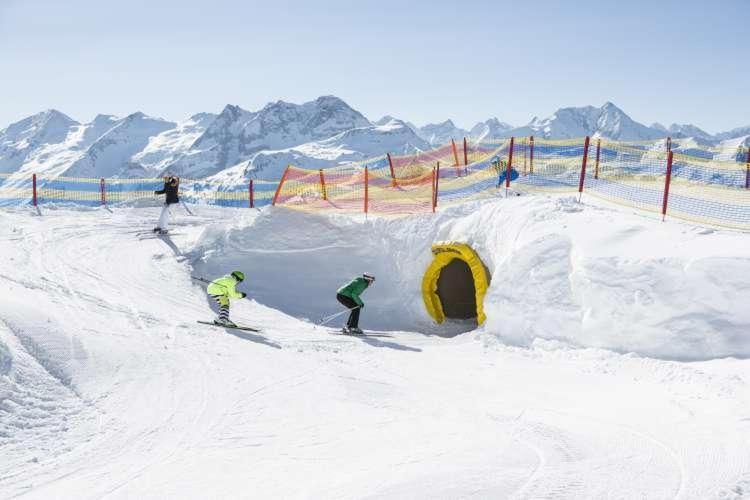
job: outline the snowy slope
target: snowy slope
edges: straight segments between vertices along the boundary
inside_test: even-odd
[[[668,263],[660,282],[675,289],[651,306],[666,318],[729,318],[740,327],[748,322],[738,302],[747,302],[747,287],[725,273],[746,274],[746,256],[738,256],[747,234],[702,231],[559,198],[519,198],[456,207],[433,218],[390,220],[304,215],[279,208],[261,211],[200,208],[194,218],[177,208],[174,237],[139,241],[129,230],[151,226],[159,208],[48,212],[37,218],[25,212],[0,212],[0,266],[0,280],[7,291],[0,306],[0,496],[100,498],[634,498],[740,498],[750,485],[750,360],[722,359],[686,363],[573,346],[564,341],[512,337],[522,309],[539,304],[556,306],[540,313],[538,330],[558,339],[560,331],[579,344],[621,341],[643,347],[642,330],[659,333],[647,304],[649,266]],[[413,281],[429,258],[428,244],[434,239],[462,238],[474,244],[493,272],[488,327],[453,338],[441,338],[418,315]],[[379,276],[375,286],[366,292],[363,325],[384,327],[394,320],[425,333],[393,331],[390,337],[353,338],[332,335],[298,318],[338,309],[331,296],[336,285],[366,267]],[[194,323],[211,315],[204,291],[188,275],[243,267],[249,277],[241,287],[256,299],[233,303],[232,317],[263,328],[262,334],[231,332]],[[560,285],[566,281],[584,298],[593,292],[600,302],[588,305],[595,321],[605,321],[614,304],[632,308],[627,331],[601,329],[592,342],[583,323],[568,324],[578,307]],[[707,357],[716,355],[711,332],[699,321],[692,335],[706,334],[706,342],[682,340]],[[689,276],[730,268],[697,287]],[[609,289],[596,281],[604,275],[617,278]],[[591,234],[591,223],[607,222],[600,233]],[[666,245],[677,250],[673,257],[659,256]],[[732,299],[709,309],[705,300]],[[732,344],[735,351],[747,345],[740,335]],[[503,345],[502,340],[527,344],[524,348]],[[620,327],[617,315],[605,327]],[[696,304],[680,303],[694,293]],[[493,224],[501,214],[509,223]],[[653,257],[642,248],[656,246]]]
[[[216,119],[217,115],[210,113],[199,113],[182,122],[178,123],[175,127],[150,137],[148,143],[144,149],[132,156],[132,161],[142,166],[149,176],[156,176],[162,172],[180,156],[187,153],[195,142]]]

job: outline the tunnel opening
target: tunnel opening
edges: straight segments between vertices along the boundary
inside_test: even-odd
[[[468,244],[456,242],[439,242],[432,245],[433,260],[426,270],[422,282],[422,288],[424,304],[429,315],[440,325],[447,319],[481,325],[486,319],[483,302],[490,280],[490,273],[476,252]]]
[[[459,319],[464,320],[477,318],[476,295],[476,289],[473,276],[469,265],[463,260],[456,258],[441,269],[437,282],[437,288],[436,292],[440,300],[444,314],[447,319]]]

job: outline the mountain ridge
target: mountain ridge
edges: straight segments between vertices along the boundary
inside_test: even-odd
[[[88,123],[81,123],[56,109],[49,109],[18,121],[0,131],[0,173],[8,173],[103,177],[159,176],[168,172],[198,178],[216,176],[236,179],[239,171],[244,176],[278,176],[280,166],[291,163],[310,168],[322,168],[329,165],[361,160],[386,153],[407,154],[468,137],[480,141],[532,135],[543,138],[562,139],[590,136],[625,141],[655,140],[671,135],[677,147],[718,146],[722,151],[716,158],[740,157],[737,151],[750,143],[750,125],[713,135],[694,125],[674,123],[667,128],[657,122],[648,127],[634,120],[610,101],[601,106],[563,107],[545,118],[534,117],[528,124],[516,127],[494,118],[479,122],[468,130],[458,127],[451,119],[421,126],[387,115],[373,122],[337,96],[325,95],[299,105],[279,100],[268,103],[256,111],[248,111],[235,104],[228,104],[218,113],[198,113],[183,121],[175,122],[149,116],[139,111],[121,118],[101,113]],[[231,168],[232,175],[218,175]]]

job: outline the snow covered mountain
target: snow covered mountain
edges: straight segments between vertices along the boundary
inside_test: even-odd
[[[733,129],[729,131],[716,134],[716,138],[722,140],[733,139],[741,137],[750,136],[750,125],[745,127],[741,127]]]
[[[664,132],[659,130],[648,127],[633,120],[619,108],[610,102],[606,102],[600,109],[592,106],[560,108],[551,116],[542,120],[535,117],[528,125],[514,129],[507,134],[517,136],[527,136],[532,135],[549,139],[564,139],[588,136],[599,136],[615,140],[630,141],[650,140],[664,137]]]
[[[409,121],[399,119],[390,115],[385,115],[378,120],[373,122],[373,125],[386,125],[392,121],[402,122],[418,136],[423,139],[420,132],[419,128],[413,123]]]
[[[459,128],[450,120],[421,127],[387,115],[373,123],[342,100],[333,96],[323,96],[302,105],[281,101],[270,103],[258,111],[247,111],[235,105],[227,105],[220,114],[199,113],[180,123],[150,117],[138,112],[123,118],[100,114],[89,123],[80,123],[57,110],[48,110],[24,119],[0,131],[0,173],[17,173],[26,176],[33,172],[54,176],[61,175],[95,177],[152,177],[167,172],[198,178],[216,175],[222,179],[254,177],[276,179],[287,163],[314,168],[390,153],[399,154],[426,149],[468,136],[478,140],[531,135],[553,139],[574,138],[588,135],[626,141],[659,139],[670,135],[688,149],[710,145],[720,147],[720,159],[735,158],[750,139],[750,127],[739,128],[713,136],[693,125],[674,124],[667,128],[657,123],[647,126],[633,120],[614,104],[608,102],[600,108],[591,106],[562,108],[546,119],[534,118],[528,125],[516,128],[495,118],[478,123],[469,131]]]
[[[108,115],[98,115],[90,123],[82,124],[55,110],[48,110],[13,124],[0,133],[0,172],[11,173],[37,173],[52,176],[62,175],[85,177],[125,177],[142,176],[145,172],[141,166],[132,162],[131,156],[143,149],[148,142],[149,138],[175,126],[175,124],[164,120],[148,117],[139,111],[121,119]]]
[[[261,151],[250,159],[218,173],[211,179],[228,184],[245,181],[249,178],[278,179],[287,165],[291,164],[303,168],[317,168],[363,160],[382,155],[387,152],[399,155],[428,150],[432,147],[416,134],[409,125],[402,121],[392,118],[389,122],[379,125],[372,125],[351,129],[324,140],[310,142],[289,148],[278,150]]]
[[[136,112],[124,118],[113,122],[112,127],[94,141],[83,153],[65,172],[65,176],[80,177],[141,177],[147,175],[146,170],[140,165],[130,160],[135,154],[143,150],[149,143],[150,138],[168,130],[175,128],[176,124],[165,120],[149,117],[140,112]]]
[[[469,131],[459,128],[450,119],[437,124],[428,124],[419,128],[419,135],[432,146],[442,145],[450,141],[451,139],[458,140],[470,136]]]
[[[211,125],[218,115],[210,113],[199,113],[182,122],[178,123],[175,128],[169,129],[157,135],[150,137],[147,145],[143,150],[133,155],[132,161],[153,175],[163,171],[178,158],[189,151],[193,144],[205,131]]]
[[[716,138],[698,127],[691,124],[678,124],[674,123],[669,127],[668,132],[672,138],[693,138],[702,143],[708,145],[716,142]]]
[[[499,121],[497,118],[492,118],[482,122],[478,122],[470,131],[468,135],[477,141],[497,139],[507,137],[509,132],[515,127],[507,123]]]
[[[348,130],[372,125],[365,117],[342,100],[333,96],[324,96],[301,105],[278,101],[267,105],[259,112],[250,112],[235,106],[228,105],[192,146],[190,151],[168,166],[170,171],[183,175],[194,177],[210,176],[228,167],[249,159],[255,154],[264,150],[278,150],[310,142],[326,139]]]
[[[21,169],[28,163],[38,162],[45,157],[54,154],[54,149],[49,146],[65,142],[69,135],[79,128],[80,124],[66,115],[56,110],[47,110],[24,119],[9,126],[0,132],[0,173],[12,173]]]

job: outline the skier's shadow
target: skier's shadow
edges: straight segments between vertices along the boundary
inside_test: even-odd
[[[176,257],[180,257],[182,256],[182,252],[181,251],[167,234],[162,236],[158,237],[158,239],[164,242],[172,251]]]
[[[277,349],[282,349],[282,346],[260,335],[253,334],[246,331],[227,328],[225,330],[227,333],[242,339],[250,341],[255,343],[265,345]]]
[[[391,341],[387,341],[372,337],[351,335],[351,337],[356,338],[369,345],[376,347],[388,348],[396,350],[414,352],[422,352],[422,350],[418,348],[408,346]]]

